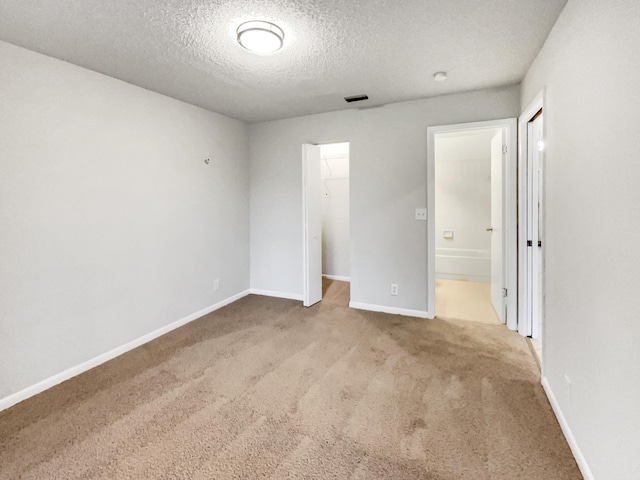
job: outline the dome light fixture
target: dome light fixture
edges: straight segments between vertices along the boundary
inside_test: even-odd
[[[237,39],[240,45],[244,48],[255,53],[262,54],[268,54],[273,53],[280,49],[283,45],[284,33],[282,29],[276,25],[270,22],[256,20],[243,23],[237,28]]]

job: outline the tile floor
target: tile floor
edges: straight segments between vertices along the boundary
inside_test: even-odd
[[[482,323],[499,325],[501,324],[491,303],[490,296],[490,284],[484,283],[460,280],[454,280],[436,279],[436,316],[440,318],[454,319],[472,321]]]

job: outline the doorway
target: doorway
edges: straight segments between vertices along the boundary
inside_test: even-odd
[[[428,310],[430,319],[436,315],[457,318],[470,315],[485,323],[503,323],[513,330],[517,329],[517,246],[516,223],[517,217],[516,198],[516,119],[501,120],[434,127],[428,127],[428,286]],[[436,298],[441,298],[437,306]]]
[[[544,323],[544,271],[545,267],[544,214],[544,133],[543,94],[540,93],[520,118],[520,144],[521,152],[520,179],[520,200],[519,223],[521,225],[519,238],[520,254],[520,316],[519,333],[532,339],[532,345],[540,361],[542,361],[543,327]]]
[[[324,291],[335,282],[350,282],[350,241],[349,142],[314,145],[307,144],[303,145],[303,199],[304,285],[303,304],[308,307],[322,300]],[[339,286],[334,286],[344,289],[345,285]]]
[[[440,318],[451,318],[491,324],[501,324],[504,318],[504,306],[502,300],[502,281],[503,273],[502,250],[502,151],[504,128],[492,128],[435,134],[435,174],[436,316]]]

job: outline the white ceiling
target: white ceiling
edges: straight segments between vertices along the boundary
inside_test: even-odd
[[[519,83],[547,36],[567,0],[115,0],[0,0],[0,39],[19,45],[247,122],[269,120],[342,109],[375,106],[398,101]],[[284,48],[272,56],[259,56],[242,49],[236,41],[237,25],[251,19],[269,20],[285,30]],[[348,105],[342,97],[366,93],[371,100]],[[447,70],[450,79],[439,84],[432,79],[433,73]]]

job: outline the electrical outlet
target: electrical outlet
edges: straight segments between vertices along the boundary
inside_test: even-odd
[[[425,208],[416,208],[415,211],[415,220],[424,221],[428,220],[427,219],[427,209]]]
[[[214,288],[213,286],[214,291],[218,291],[220,288],[220,281],[219,279],[215,279],[214,282]]]
[[[396,296],[398,295],[398,284],[391,284],[391,295]]]

